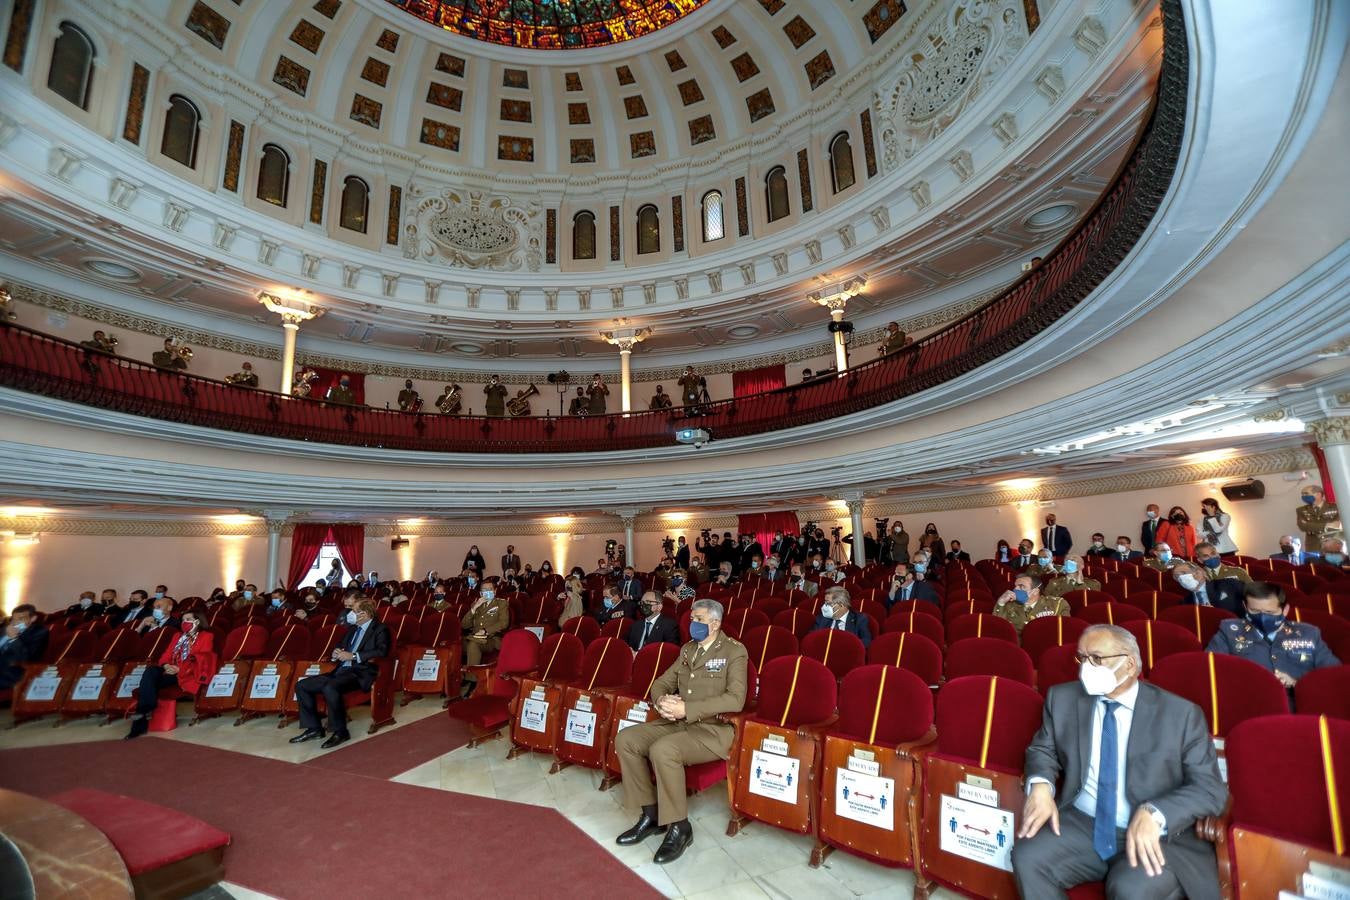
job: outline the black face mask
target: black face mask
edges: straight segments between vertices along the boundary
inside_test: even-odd
[[[1170,517],[1170,521],[1174,524],[1178,524],[1179,525],[1184,523],[1184,518],[1181,514],[1177,514]]]
[[[1293,554],[1293,549],[1292,545],[1281,544],[1280,547],[1281,552],[1285,554]]]

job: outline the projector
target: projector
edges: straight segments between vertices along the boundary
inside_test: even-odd
[[[688,428],[677,430],[675,434],[676,440],[683,444],[691,444],[697,449],[710,440],[711,436],[707,430],[700,428]]]

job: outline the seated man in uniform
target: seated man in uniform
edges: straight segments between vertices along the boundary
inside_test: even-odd
[[[510,621],[509,605],[505,599],[497,597],[494,582],[485,582],[479,591],[478,597],[464,614],[461,623],[465,633],[463,640],[466,667],[479,665],[486,652],[500,650],[502,633],[509,627]],[[462,688],[463,696],[467,697],[476,685],[476,678],[466,673]]]
[[[1068,602],[1058,597],[1049,597],[1042,595],[1038,578],[1027,574],[1022,574],[1015,577],[1013,590],[1004,592],[997,600],[993,614],[1012,623],[1019,634],[1030,620],[1047,616],[1070,616]]]
[[[347,612],[345,621],[349,627],[339,647],[332,652],[332,660],[338,664],[332,672],[303,678],[295,685],[302,733],[289,741],[294,744],[325,737],[325,732],[317,711],[317,696],[323,695],[327,709],[329,727],[333,732],[321,746],[324,750],[337,746],[350,739],[343,695],[353,691],[370,691],[378,675],[377,660],[388,657],[392,640],[388,628],[375,618],[376,604],[369,600],[362,600]]]
[[[651,685],[650,698],[661,719],[623,729],[615,737],[615,750],[621,764],[626,806],[641,808],[636,824],[617,838],[619,845],[634,845],[663,830],[667,833],[653,860],[662,864],[677,860],[692,841],[692,830],[687,818],[685,765],[728,759],[736,727],[716,721],[716,714],[740,712],[746,699],[748,653],[742,644],[721,632],[723,606],[715,600],[699,600],[692,606],[690,626],[691,641],[683,647],[676,662]]]
[[[1083,575],[1083,562],[1081,557],[1072,556],[1065,559],[1060,570],[1062,574],[1054,578],[1042,587],[1042,594],[1047,597],[1061,597],[1068,592],[1078,590],[1101,590],[1101,582],[1095,579],[1087,578]]]
[[[1297,680],[1314,669],[1340,665],[1340,661],[1327,646],[1318,628],[1308,623],[1292,621],[1286,618],[1286,598],[1282,587],[1273,583],[1255,581],[1245,586],[1244,618],[1224,619],[1206,649],[1210,652],[1235,655],[1256,663],[1270,671],[1292,692]]]
[[[1173,555],[1170,545],[1165,542],[1156,542],[1149,557],[1142,559],[1142,565],[1166,573],[1171,567],[1179,562]]]
[[[1195,561],[1206,569],[1206,576],[1210,580],[1233,578],[1245,584],[1252,581],[1250,574],[1244,569],[1239,566],[1224,564],[1217,549],[1214,544],[1207,542],[1201,542],[1196,545],[1195,552]]]
[[[1327,538],[1322,545],[1322,563],[1329,567],[1343,570],[1347,563],[1345,539],[1340,538]]]

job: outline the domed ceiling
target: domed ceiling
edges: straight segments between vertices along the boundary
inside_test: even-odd
[[[490,43],[544,50],[591,48],[621,42],[655,32],[703,5],[708,0],[533,0],[388,0],[391,4],[450,32]]]

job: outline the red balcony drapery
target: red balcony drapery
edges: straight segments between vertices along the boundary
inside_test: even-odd
[[[336,544],[338,552],[348,570],[357,575],[363,570],[364,525],[359,524],[340,524],[302,523],[295,526],[291,543],[291,557],[287,581],[288,589],[294,590],[312,568],[324,544],[331,542]]]
[[[795,511],[780,511],[767,513],[743,514],[738,516],[738,534],[751,534],[760,545],[767,557],[770,551],[770,547],[776,533],[780,531],[786,534],[797,535],[800,529],[798,517]]]
[[[775,390],[786,386],[785,364],[776,364],[758,368],[733,372],[733,396],[738,398]]]

